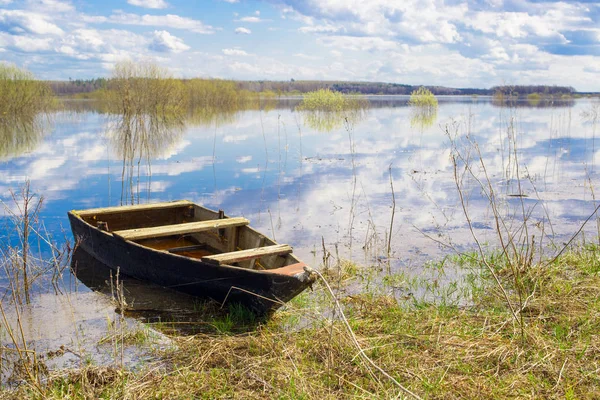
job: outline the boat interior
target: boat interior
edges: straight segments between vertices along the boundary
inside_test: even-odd
[[[247,219],[241,217],[229,218],[221,211],[214,211],[197,205],[187,200],[172,202],[82,210],[71,212],[89,224],[124,240],[129,240],[150,248],[196,259],[215,265],[229,265],[258,270],[270,270],[300,264],[292,253],[292,247],[277,243],[250,227]]]

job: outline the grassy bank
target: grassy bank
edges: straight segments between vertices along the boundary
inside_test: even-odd
[[[468,255],[453,258],[453,265],[461,271],[459,297],[423,297],[411,294],[431,281],[391,276],[374,286],[367,269],[349,268],[352,277],[335,290],[343,306],[347,320],[365,354],[400,384],[422,398],[600,398],[600,249],[589,244],[566,252],[555,260],[532,266],[523,278],[535,284],[535,292],[517,312],[523,315],[524,331],[517,323],[487,268]],[[96,367],[92,364],[77,370],[52,372],[39,393],[26,383],[14,391],[3,391],[3,398],[227,398],[272,398],[291,399],[380,398],[411,397],[390,379],[366,363],[338,312],[322,314],[333,306],[323,285],[319,283],[313,292],[305,293],[267,322],[256,323],[239,312],[208,321],[209,332],[190,336],[171,336],[174,346],[159,353],[162,362],[146,366],[136,373],[117,367]],[[511,297],[517,296],[512,274],[497,261],[494,271]],[[344,291],[349,284],[362,286],[359,291]],[[390,296],[394,288],[400,288],[402,295]]]

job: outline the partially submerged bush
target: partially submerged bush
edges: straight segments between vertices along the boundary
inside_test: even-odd
[[[52,90],[46,83],[36,80],[33,74],[10,64],[0,63],[0,157],[14,156],[32,149],[43,136],[45,116],[53,107],[55,102]]]
[[[421,87],[417,90],[412,92],[410,96],[409,105],[420,109],[425,110],[432,112],[438,108],[438,101],[434,94],[428,89],[424,87]]]
[[[337,112],[341,111],[363,109],[368,106],[368,102],[362,96],[354,95],[345,95],[339,92],[332,91],[328,89],[320,89],[316,91],[310,92],[305,94],[301,103],[298,107],[299,110],[304,111],[316,111]]]
[[[195,78],[184,82],[187,92],[189,107],[193,110],[200,108],[206,108],[230,110],[236,110],[246,103],[250,97],[249,93],[239,89],[236,83],[232,81],[213,79],[205,79]]]
[[[0,119],[14,118],[24,115],[35,115],[40,112],[45,112],[49,110],[53,103],[53,93],[49,85],[41,81],[36,80],[33,74],[25,69],[21,69],[12,64],[0,63]]]
[[[422,129],[432,126],[437,118],[438,100],[432,92],[426,88],[421,87],[417,90],[412,92],[408,104],[412,107],[411,126],[415,127],[419,127]]]
[[[330,131],[341,127],[345,121],[351,123],[355,123],[363,117],[365,111],[368,107],[368,101],[362,95],[347,95],[327,89],[321,89],[305,94],[301,103],[296,109],[304,113],[304,118],[307,125],[314,129],[321,131]]]

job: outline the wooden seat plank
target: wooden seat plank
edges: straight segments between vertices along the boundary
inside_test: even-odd
[[[288,254],[292,252],[292,248],[288,245],[284,244],[275,245],[255,248],[244,250],[225,253],[202,257],[201,261],[213,264],[228,264],[258,258],[265,256]]]
[[[189,206],[191,206],[195,204],[187,200],[177,200],[179,201],[164,202],[145,204],[132,205],[113,207],[82,210],[72,210],[73,213],[81,217],[111,213],[111,214],[132,211],[143,211],[159,209],[165,209]]]
[[[246,218],[239,217],[235,218],[229,218],[214,220],[200,221],[180,224],[159,226],[155,227],[128,229],[128,230],[113,231],[113,234],[127,240],[136,240],[168,236],[181,234],[196,233],[218,229],[248,225],[250,223]]]

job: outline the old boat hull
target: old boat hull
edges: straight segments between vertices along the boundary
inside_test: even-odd
[[[68,216],[76,243],[93,257],[107,266],[124,274],[199,297],[211,298],[219,302],[240,302],[261,315],[275,310],[310,286],[315,280],[314,272],[299,261],[291,265],[272,270],[257,270],[225,265],[217,265],[192,258],[150,248],[100,229],[83,220],[76,212],[69,212]]]

